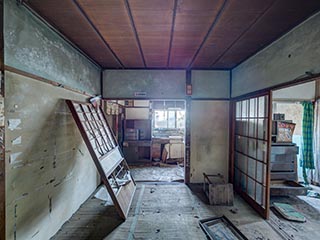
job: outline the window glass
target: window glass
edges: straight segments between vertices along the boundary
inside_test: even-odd
[[[154,128],[159,129],[173,129],[177,128],[180,129],[184,129],[185,125],[185,111],[167,110],[155,110],[154,113]]]
[[[182,129],[184,129],[185,125],[185,111],[179,111],[175,112],[177,113],[177,118],[176,120],[177,124],[177,128]]]
[[[174,129],[176,126],[175,126],[176,124],[175,111],[168,111],[168,128]]]
[[[166,128],[168,127],[167,122],[167,111],[160,110],[156,110],[154,113],[154,124],[155,128]]]

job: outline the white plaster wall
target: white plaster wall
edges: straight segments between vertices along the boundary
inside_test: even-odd
[[[149,108],[127,108],[125,109],[126,113],[126,119],[149,119]]]
[[[131,98],[129,99],[146,98],[168,99],[185,98],[185,92],[186,72],[183,70],[105,70],[103,73],[103,97],[108,98]],[[135,92],[145,92],[146,96],[139,97],[135,96]]]
[[[190,114],[191,118],[191,168],[190,172],[191,176],[190,181],[193,183],[198,183],[203,182],[203,172],[210,174],[215,174],[220,173],[224,175],[226,181],[228,180],[229,134],[229,101],[192,101]]]
[[[92,94],[100,94],[101,90],[100,85],[100,68],[94,65],[86,58],[65,41],[24,7],[18,5],[16,0],[4,0],[4,16],[0,16],[4,18],[4,60],[6,65],[56,82],[69,87]]]
[[[91,194],[95,189],[99,181],[95,167],[65,102],[64,99],[71,99],[85,102],[86,98],[82,95],[6,71],[5,76],[6,87],[5,92],[6,139],[6,240],[23,240],[27,239],[40,240],[48,239],[56,233],[65,221],[69,219],[78,208]]]
[[[310,18],[276,41],[234,69],[232,71],[232,96],[234,97],[280,84],[288,82],[300,77],[305,76],[305,72],[320,73],[320,67],[320,12]]]
[[[204,70],[194,70],[191,72],[192,78],[192,98],[230,98],[230,71]]]
[[[277,90],[272,93],[273,100],[310,100],[315,98],[315,94],[316,86],[315,81],[314,81],[294,86]]]

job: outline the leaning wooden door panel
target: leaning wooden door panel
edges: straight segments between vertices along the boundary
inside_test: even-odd
[[[111,130],[104,114],[100,108],[96,108],[89,103],[84,103],[66,100],[67,105],[68,105],[85,143],[96,166],[103,182],[107,189],[120,216],[126,220],[136,187],[136,185],[130,174],[129,169],[118,144]]]

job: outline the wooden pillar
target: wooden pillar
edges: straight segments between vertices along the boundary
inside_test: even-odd
[[[318,78],[314,81],[316,82],[315,97],[316,101],[318,99],[320,99],[320,78]]]
[[[4,18],[3,20],[4,13],[4,9],[3,11],[4,5],[3,0],[0,0],[0,37],[0,240],[5,240],[5,224],[6,226],[5,217],[5,150],[4,146],[5,142],[4,143],[5,138],[4,115],[4,39],[3,26]]]
[[[185,137],[185,183],[190,183],[190,169],[191,149],[191,115],[190,117],[191,109],[191,96],[187,95],[186,98],[186,118]],[[191,85],[191,72],[189,69],[186,74],[186,87],[189,85]]]

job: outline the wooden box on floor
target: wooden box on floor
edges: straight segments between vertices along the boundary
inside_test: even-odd
[[[218,174],[219,175],[208,175],[204,173],[203,172],[204,178],[203,189],[209,200],[210,205],[223,205],[232,206],[233,204],[234,197],[233,190],[233,185],[229,183],[225,183],[225,182],[222,175]]]

